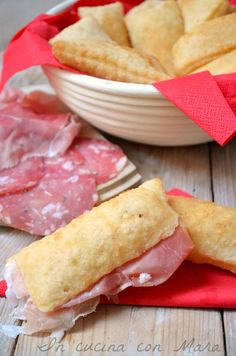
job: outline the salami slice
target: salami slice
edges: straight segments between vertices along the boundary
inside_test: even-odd
[[[20,163],[16,166],[12,168],[6,169],[0,171],[0,196],[7,194],[12,194],[23,191],[36,186],[44,174],[44,165],[43,158],[36,157],[38,158],[31,158],[25,161]]]
[[[46,235],[67,224],[74,218],[91,209],[95,204],[98,198],[95,179],[92,173],[83,164],[83,158],[68,153],[63,156],[59,157],[45,159],[45,173],[39,184],[27,191],[16,194],[7,195],[0,197],[0,219],[6,224],[18,229],[26,231],[32,234],[41,235]]]
[[[85,164],[91,171],[95,173],[96,177],[96,183],[99,184],[105,183],[115,177],[125,166],[127,162],[127,158],[124,154],[119,147],[107,141],[103,140],[84,138],[77,138],[74,144],[74,149],[78,151],[83,156],[85,160]]]

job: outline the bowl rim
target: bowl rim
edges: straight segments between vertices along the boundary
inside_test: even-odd
[[[94,85],[96,85],[97,89],[108,91],[112,90],[114,92],[127,94],[131,94],[142,95],[142,94],[146,95],[150,95],[159,96],[163,99],[163,96],[160,91],[151,84],[142,84],[130,83],[115,81],[99,78],[84,74],[79,74],[68,71],[64,69],[59,69],[55,67],[51,66],[41,66],[43,67],[57,72],[59,71],[64,73],[67,77],[66,79],[77,84],[83,85],[87,87],[94,88]],[[66,0],[61,3],[49,9],[46,14],[50,15],[54,15],[59,14],[65,10],[71,5],[77,1],[75,0]]]

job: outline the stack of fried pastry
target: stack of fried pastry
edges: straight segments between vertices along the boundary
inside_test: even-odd
[[[84,7],[78,7],[79,21],[66,28],[50,40],[54,56],[63,64],[69,66],[87,74],[110,80],[146,84],[160,81],[188,74],[207,70],[213,74],[223,74],[236,72],[236,16],[235,7],[230,6],[227,0],[145,0],[140,5],[133,7],[125,16],[121,2],[117,2],[102,6]]]

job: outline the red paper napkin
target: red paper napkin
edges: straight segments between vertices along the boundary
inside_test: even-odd
[[[200,265],[185,261],[171,277],[164,283],[155,287],[144,287],[134,288],[130,287],[118,294],[118,302],[115,304],[126,305],[155,306],[188,307],[213,308],[236,308],[236,276],[232,273],[222,269],[205,264]],[[184,196],[192,198],[190,194],[178,189],[172,189],[167,194]],[[0,297],[4,297],[7,287],[4,280],[0,282]],[[101,297],[101,304],[113,304],[113,302],[105,297]]]
[[[154,306],[159,307],[163,306],[168,307],[189,307],[212,308],[236,308],[236,275],[225,270],[206,264],[194,264],[185,260],[175,273],[164,283],[155,287],[128,288],[119,294],[119,300],[118,304],[126,305]],[[167,193],[170,195],[184,196],[191,198],[191,195],[179,189],[174,188]],[[102,304],[113,304],[112,300],[108,301],[106,297],[102,297]]]
[[[235,88],[236,84],[236,74],[232,74],[214,77],[208,72],[205,72],[180,78],[157,83],[153,85],[160,91],[192,120],[204,130],[216,141],[221,145],[226,144],[236,133],[236,95],[231,88]],[[78,20],[77,11],[78,6],[94,6],[108,4],[117,0],[81,0],[73,4],[70,8],[58,15],[41,15],[37,17],[14,36],[7,47],[4,55],[2,75],[0,89],[1,90],[10,77],[20,71],[35,65],[50,65],[76,72],[70,68],[63,66],[53,57],[48,40],[62,29]],[[128,0],[123,2],[125,13],[134,6],[140,4],[143,0]]]

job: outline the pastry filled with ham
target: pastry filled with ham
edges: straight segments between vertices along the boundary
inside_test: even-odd
[[[78,318],[94,311],[101,295],[111,297],[128,287],[154,286],[165,282],[175,271],[192,250],[193,244],[186,230],[182,228],[177,214],[169,205],[160,179],[154,179],[143,184],[138,188],[122,193],[117,197],[94,208],[89,212],[80,216],[65,227],[25,248],[7,261],[5,273],[8,288],[5,296],[17,305],[14,314],[15,318],[25,320],[24,324],[19,332],[27,334],[33,334],[40,331],[55,333],[53,335],[62,336],[65,331],[72,328]]]

